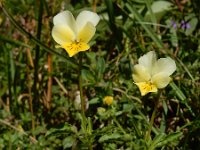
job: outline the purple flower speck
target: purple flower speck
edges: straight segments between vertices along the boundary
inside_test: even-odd
[[[185,21],[183,19],[181,22],[181,25],[180,25],[182,29],[190,29],[191,27],[191,25]]]
[[[174,29],[178,28],[177,27],[177,23],[173,20],[171,20],[171,24]]]

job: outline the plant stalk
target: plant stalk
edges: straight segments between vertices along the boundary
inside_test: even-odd
[[[82,122],[82,126],[84,133],[86,137],[85,137],[88,141],[88,149],[90,150],[94,149],[92,147],[92,142],[91,144],[90,137],[88,135],[87,129],[87,125],[85,111],[85,104],[86,106],[85,101],[83,96],[83,92],[82,79],[81,73],[82,67],[82,53],[79,53],[79,75],[78,73],[79,81],[79,88],[80,94],[81,104],[81,108]]]
[[[81,113],[84,121],[85,119],[85,101],[83,97],[83,93],[82,80],[81,72],[82,68],[82,53],[80,53],[79,58],[79,72],[78,76],[79,80],[79,89],[80,93],[81,105]]]
[[[161,93],[160,91],[159,94],[155,103],[153,112],[150,120],[150,124],[146,135],[145,136],[145,141],[148,141],[150,137],[153,125],[155,117],[156,117],[157,107],[158,109],[159,100]]]

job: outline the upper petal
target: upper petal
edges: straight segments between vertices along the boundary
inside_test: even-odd
[[[69,26],[69,29],[70,27],[72,31],[76,33],[77,31],[76,32],[77,28],[76,22],[74,18],[74,17],[70,11],[65,11],[58,13],[55,17],[54,15],[53,21],[54,25],[64,25]]]
[[[152,77],[152,82],[156,87],[160,89],[166,87],[169,83],[171,79],[168,75],[168,74],[165,73],[165,72],[161,72],[157,74]]]
[[[153,74],[156,74],[160,72],[165,72],[166,75],[169,76],[176,70],[176,65],[174,60],[168,57],[169,58],[162,58],[158,59],[158,60],[155,64],[153,70]]]
[[[96,29],[94,25],[91,23],[90,22],[86,23],[86,24],[79,32],[77,36],[77,40],[83,42],[88,43],[91,39],[95,33]]]
[[[55,41],[59,44],[62,45],[66,43],[66,42],[70,42],[74,40],[75,39],[75,35],[73,31],[67,26],[63,25],[55,25],[52,30],[52,36]]]
[[[146,82],[150,80],[150,75],[145,67],[141,65],[138,64],[134,66],[133,74],[132,75],[134,82],[138,83],[139,82]]]
[[[151,75],[152,74],[152,70],[155,63],[157,59],[156,57],[156,53],[153,51],[151,51],[149,52],[141,57],[140,57],[138,61],[140,65],[144,66],[150,74]]]
[[[85,24],[89,22],[95,26],[97,25],[100,19],[100,18],[96,13],[89,11],[83,11],[77,16],[76,21],[79,32],[85,25]]]

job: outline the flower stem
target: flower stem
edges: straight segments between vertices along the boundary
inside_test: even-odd
[[[161,93],[160,91],[157,98],[157,99],[155,103],[153,112],[150,120],[150,124],[146,135],[145,136],[145,141],[148,141],[150,137],[151,132],[153,125],[156,114],[157,108],[158,108],[159,100]]]
[[[82,79],[81,73],[82,67],[82,53],[79,53],[79,75],[78,73],[79,81],[79,87],[80,95],[81,103],[81,107],[82,123],[82,128],[84,133],[86,137],[85,137],[87,140],[89,144],[88,146],[89,150],[92,150],[92,144],[89,138],[87,131],[87,122],[85,112],[85,101],[83,95]]]
[[[83,97],[83,93],[82,82],[81,69],[82,71],[82,53],[80,53],[79,58],[79,75],[78,73],[79,79],[79,89],[80,93],[81,105],[81,112],[83,119],[82,117],[84,124],[85,122],[85,101]]]

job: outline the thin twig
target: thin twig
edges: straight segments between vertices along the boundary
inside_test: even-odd
[[[68,92],[61,82],[59,81],[57,77],[54,77],[55,80],[58,84],[62,90],[67,96]]]

